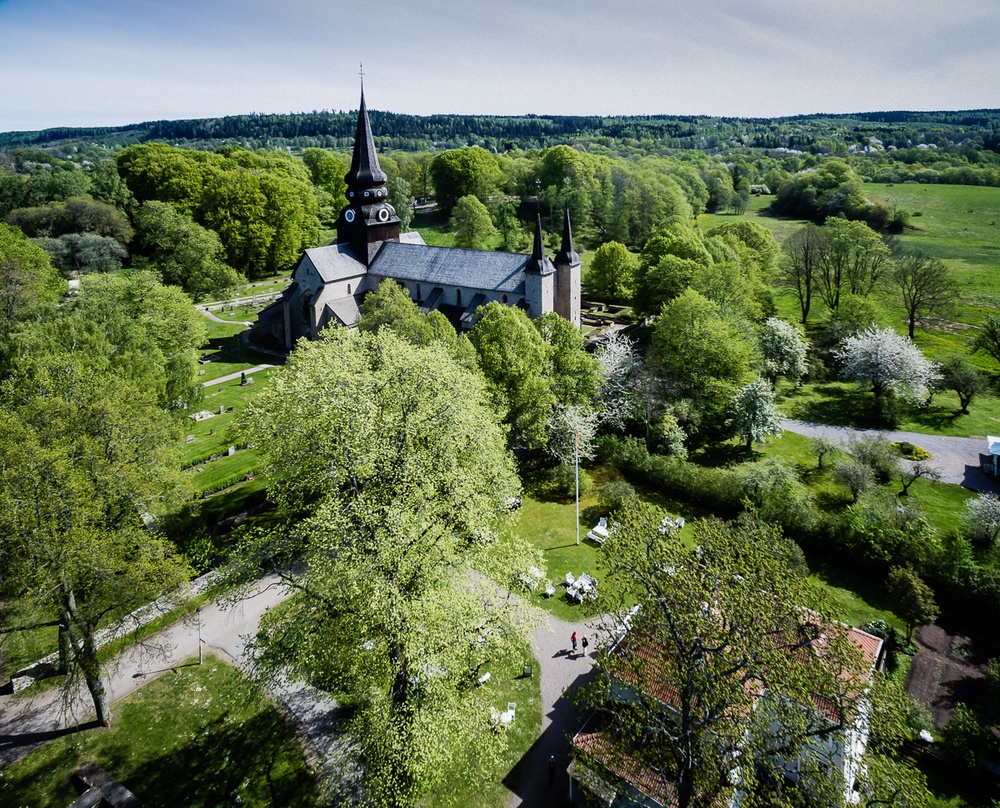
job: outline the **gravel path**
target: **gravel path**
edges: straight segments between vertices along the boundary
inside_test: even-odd
[[[17,695],[0,695],[0,769],[42,742],[92,725],[94,714],[93,704],[83,684],[65,698],[60,688],[30,689]],[[198,625],[192,616],[125,650],[106,668],[105,680],[109,702],[112,706],[146,682],[182,664],[198,664],[191,659],[197,652]],[[256,585],[241,600],[206,603],[201,609],[201,634],[206,650],[245,670],[249,663],[245,654],[247,637],[256,632],[260,619],[266,611],[289,596],[290,591],[279,583],[276,576],[269,576]],[[295,720],[307,742],[313,761],[331,761],[331,749],[343,741],[341,734],[331,730],[338,725],[339,711],[333,700],[306,686],[281,682],[268,689],[271,694]]]
[[[275,367],[277,365],[264,363],[249,368],[244,371],[239,371],[213,379],[203,382],[202,386],[206,388],[212,386],[235,380],[239,380],[244,373],[249,377],[256,372]]]
[[[981,471],[981,461],[985,459],[986,439],[941,436],[919,433],[865,429],[855,429],[786,419],[782,419],[783,429],[808,437],[825,436],[845,445],[858,434],[881,434],[893,442],[906,441],[922,447],[930,453],[929,464],[941,472],[943,482],[961,485],[971,490],[1000,493],[1000,482]]]

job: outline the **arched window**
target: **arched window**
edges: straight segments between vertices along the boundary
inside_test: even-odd
[[[421,288],[419,283],[415,286],[416,292],[416,298],[417,300],[421,300]]]
[[[347,287],[347,294],[350,295],[352,294],[352,289],[350,284],[348,284]]]
[[[461,289],[456,289],[456,303],[457,307],[462,305],[462,298]]]
[[[505,293],[502,297],[502,302],[505,304],[509,303],[508,302],[508,297]]]

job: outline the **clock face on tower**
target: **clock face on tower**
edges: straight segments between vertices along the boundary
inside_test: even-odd
[[[352,223],[355,218],[355,213],[353,209],[349,208],[344,212],[344,218],[348,223]]]
[[[389,211],[385,208],[381,208],[378,212],[377,217],[380,222],[384,222],[388,221],[389,217]]]

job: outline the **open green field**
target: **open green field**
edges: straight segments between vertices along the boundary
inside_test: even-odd
[[[152,808],[182,805],[212,808],[223,805],[266,806],[318,806],[319,793],[289,723],[258,688],[225,663],[209,656],[201,667],[194,662],[170,670],[114,707],[115,723],[110,729],[91,727],[56,738],[0,773],[0,804],[28,808],[70,804],[77,796],[70,782],[70,774],[85,761],[94,761]]]

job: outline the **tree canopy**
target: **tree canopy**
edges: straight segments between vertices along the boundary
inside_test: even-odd
[[[335,330],[319,343],[300,343],[272,385],[249,403],[242,427],[259,448],[275,500],[307,515],[303,520],[247,544],[250,570],[295,559],[303,561],[303,574],[288,579],[299,592],[297,607],[271,622],[258,639],[264,665],[292,665],[295,672],[353,705],[350,724],[363,746],[366,795],[376,805],[409,806],[433,789],[450,765],[465,761],[471,777],[503,751],[506,736],[491,729],[489,690],[475,686],[479,667],[491,659],[508,657],[526,638],[526,623],[517,606],[471,573],[488,573],[509,587],[526,565],[541,562],[511,538],[505,527],[509,500],[518,493],[518,479],[482,380],[454,363],[442,345],[415,346],[384,330],[374,333]]]

